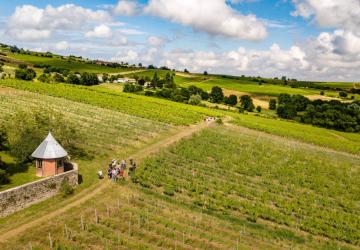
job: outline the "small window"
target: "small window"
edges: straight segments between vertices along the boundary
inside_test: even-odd
[[[42,160],[37,160],[36,163],[37,168],[42,168]]]
[[[56,163],[57,168],[63,167],[63,161],[61,160],[57,160]]]

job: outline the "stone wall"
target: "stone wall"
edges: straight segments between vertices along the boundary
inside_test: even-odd
[[[57,194],[64,178],[68,179],[70,185],[74,186],[78,185],[78,168],[77,164],[73,163],[73,170],[68,171],[64,173],[54,176],[49,177],[33,182],[29,183],[10,189],[0,192],[0,217],[4,217],[29,206],[47,199]]]

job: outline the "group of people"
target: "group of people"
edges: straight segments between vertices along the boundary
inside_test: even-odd
[[[108,167],[107,174],[108,178],[115,182],[119,179],[123,179],[124,180],[126,176],[126,171],[127,165],[125,160],[121,160],[120,164],[117,160],[113,159],[110,163]],[[134,160],[132,159],[130,159],[130,165],[129,170],[130,172],[134,172],[136,168],[136,164]],[[103,174],[101,170],[99,172],[98,170],[98,175],[99,179],[102,179],[103,178]]]

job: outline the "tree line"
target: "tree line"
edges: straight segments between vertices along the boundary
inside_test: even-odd
[[[282,118],[295,120],[304,123],[336,130],[348,132],[360,132],[360,101],[355,101],[350,103],[346,103],[336,100],[325,101],[321,100],[316,100],[312,101],[301,95],[280,94],[278,98],[278,105],[276,109],[277,115]]]

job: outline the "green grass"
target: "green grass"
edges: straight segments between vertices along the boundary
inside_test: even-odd
[[[61,113],[67,121],[72,122],[79,132],[79,136],[82,140],[76,143],[90,153],[93,159],[72,159],[80,164],[80,172],[83,176],[85,186],[90,185],[96,181],[96,174],[97,170],[106,168],[109,160],[116,158],[121,158],[151,142],[161,134],[171,132],[172,126],[167,124],[132,116],[115,111],[101,108],[90,105],[44,95],[7,88],[0,88],[0,123],[19,110],[23,111],[37,109],[45,106],[50,109]],[[27,173],[32,176],[35,176],[30,167]]]
[[[8,153],[4,152],[0,152],[0,156],[2,160],[8,167],[8,173],[10,174],[9,178],[10,182],[8,184],[0,185],[0,191],[1,191],[15,187],[21,185],[40,179],[40,178],[36,177],[35,172],[35,166],[32,164],[26,164],[20,165],[22,164],[17,164],[15,161]]]
[[[359,83],[345,82],[320,82],[316,84],[318,84],[322,86],[330,87],[332,88],[349,89],[355,87],[360,87],[360,85]]]
[[[157,156],[147,159],[142,165],[136,175],[137,182],[153,191],[170,195],[174,201],[195,206],[220,216],[224,214],[235,220],[239,218],[245,218],[249,221],[256,222],[261,227],[270,228],[282,228],[296,239],[293,243],[300,246],[308,241],[304,236],[308,234],[319,236],[360,246],[360,215],[359,211],[360,189],[358,182],[360,175],[360,159],[322,150],[309,148],[305,145],[272,136],[267,137],[245,132],[237,129],[227,129],[223,127],[205,130],[191,139],[182,141],[177,145],[166,150]],[[275,233],[275,237],[281,237]]]
[[[192,82],[191,81],[182,85],[185,86],[196,85],[196,86],[204,89],[205,90],[210,91],[213,86],[218,86],[222,88],[242,92],[249,93],[253,95],[260,96],[262,95],[267,96],[277,96],[282,93],[294,94],[309,95],[319,94],[321,92],[318,90],[293,88],[285,86],[278,85],[266,84],[259,85],[255,83],[248,80],[238,80],[230,79],[215,77],[205,81],[197,82],[196,81]]]
[[[284,120],[262,117],[249,114],[233,114],[234,119],[232,123],[246,127],[289,138],[293,138],[305,142],[330,148],[335,150],[347,152],[355,154],[360,154],[360,133],[348,133],[316,127],[312,126]]]
[[[65,98],[70,100],[89,104],[125,113],[136,116],[176,125],[188,125],[200,121],[206,116],[210,115],[215,116],[220,115],[219,112],[214,111],[204,108],[169,101],[157,98],[153,98],[134,94],[120,93],[117,91],[96,87],[92,88],[67,84],[49,84],[34,82],[30,82],[8,79],[0,81],[0,85],[43,94],[52,96]]]
[[[43,57],[39,56],[22,54],[12,53],[8,53],[8,57],[16,59],[17,61],[24,62],[32,64],[40,64],[40,63],[49,65],[68,69],[74,72],[78,72],[101,73],[119,73],[134,70],[133,68],[128,68],[124,69],[118,68],[114,68],[92,64],[90,64],[76,60],[72,59],[72,60],[63,59],[59,56],[54,55],[52,58]]]

